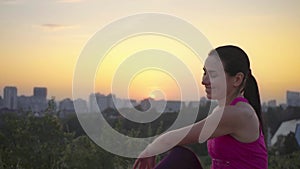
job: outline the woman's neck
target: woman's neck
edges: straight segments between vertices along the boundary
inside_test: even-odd
[[[243,97],[242,94],[238,93],[239,94],[233,93],[229,94],[225,97],[226,98],[220,99],[218,101],[218,105],[221,106],[225,106],[230,105],[233,100],[238,97]]]

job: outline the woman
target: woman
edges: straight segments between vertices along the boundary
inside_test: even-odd
[[[182,146],[191,143],[207,141],[208,151],[212,159],[211,169],[231,168],[229,169],[267,169],[267,151],[264,140],[260,100],[259,93],[256,81],[251,72],[249,59],[246,53],[238,47],[234,46],[221,46],[210,52],[208,57],[205,62],[202,83],[205,87],[206,94],[208,99],[214,99],[218,101],[218,105],[207,118],[192,125],[163,134],[153,141],[140,155],[134,165],[133,169],[174,169],[185,169],[202,168],[200,162],[195,154],[188,149]],[[157,154],[170,145],[174,145],[174,140],[182,138],[170,152],[162,161],[155,166],[155,154]],[[183,138],[182,134],[186,134]]]

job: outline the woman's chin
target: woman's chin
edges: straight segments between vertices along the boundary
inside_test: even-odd
[[[208,98],[206,99],[213,100],[219,100],[219,97],[215,95],[209,94],[207,93],[206,97]]]
[[[212,98],[213,97],[209,94],[206,95],[207,99],[211,100]]]

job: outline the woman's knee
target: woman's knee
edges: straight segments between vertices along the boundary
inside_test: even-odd
[[[196,155],[188,148],[183,146],[174,146],[176,147],[172,148],[170,153],[180,154],[182,156],[188,157]]]

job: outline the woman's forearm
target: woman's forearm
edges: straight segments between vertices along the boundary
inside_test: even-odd
[[[150,144],[149,144],[145,150],[145,154],[146,152],[147,156],[151,156],[163,153],[169,150],[174,147],[174,146],[183,144],[184,142],[184,141],[182,142],[188,134],[190,130],[192,127],[192,125],[183,128],[167,132],[163,134],[158,137]]]

